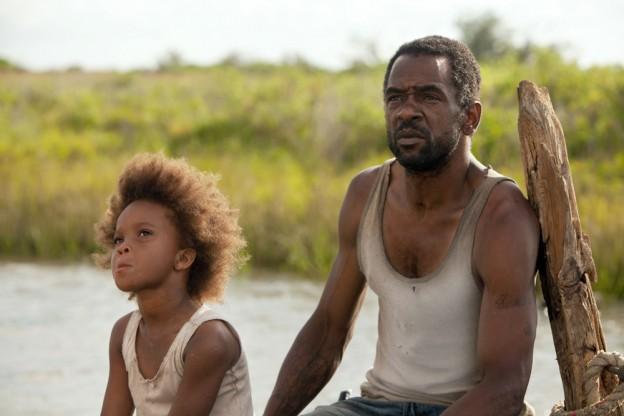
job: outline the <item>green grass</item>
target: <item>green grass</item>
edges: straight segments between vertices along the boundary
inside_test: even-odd
[[[312,69],[304,66],[222,65],[209,68],[182,69],[170,72],[86,73],[81,72],[37,74],[0,71],[0,259],[78,260],[94,251],[92,226],[102,212],[122,165],[138,151],[162,151],[169,155],[187,157],[195,166],[222,175],[220,186],[240,212],[253,267],[279,269],[324,279],[335,253],[338,210],[350,178],[361,169],[387,159],[381,88],[384,67],[374,67],[336,73]],[[516,128],[516,84],[526,78],[547,86],[565,130],[584,230],[590,235],[599,275],[597,290],[624,298],[624,215],[624,71],[618,67],[580,69],[553,52],[536,50],[530,60],[521,61],[511,55],[498,62],[483,64],[483,120],[474,140],[473,151],[481,160],[523,182]]]

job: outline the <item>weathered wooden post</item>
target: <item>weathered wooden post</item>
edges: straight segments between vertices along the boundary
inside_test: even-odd
[[[518,127],[523,159],[528,197],[539,218],[542,234],[542,247],[539,271],[542,288],[548,311],[565,397],[566,410],[580,409],[601,399],[598,388],[593,397],[586,397],[583,388],[583,379],[587,363],[592,359],[598,350],[607,350],[591,285],[597,278],[588,238],[582,233],[568,160],[564,134],[551,103],[548,91],[528,81],[522,81],[518,87],[519,111]]]

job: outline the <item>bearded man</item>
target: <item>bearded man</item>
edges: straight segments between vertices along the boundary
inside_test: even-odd
[[[352,180],[341,208],[339,224],[339,249],[318,306],[297,337],[284,362],[264,416],[289,416],[298,414],[328,382],[340,361],[368,286],[379,296],[379,323],[376,358],[361,387],[361,396],[319,407],[308,415],[423,415],[514,416],[531,413],[523,401],[531,370],[536,324],[535,275],[540,233],[535,215],[515,183],[476,160],[470,152],[472,137],[480,122],[482,106],[479,100],[480,71],[474,55],[461,42],[433,35],[404,44],[388,62],[383,91],[388,146],[395,158],[361,172]]]

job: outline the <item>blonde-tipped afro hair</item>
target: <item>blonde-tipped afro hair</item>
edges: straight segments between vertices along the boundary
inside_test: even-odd
[[[221,300],[227,282],[230,276],[245,258],[241,253],[246,244],[238,220],[238,212],[230,208],[227,200],[216,185],[218,178],[213,175],[201,172],[182,159],[170,159],[161,154],[139,154],[128,163],[120,175],[116,192],[110,196],[108,207],[101,221],[95,225],[96,241],[104,252],[95,255],[96,263],[103,267],[110,267],[110,260],[114,246],[113,239],[118,218],[123,210],[134,201],[145,200],[161,204],[171,210],[174,216],[174,221],[185,243],[196,250],[197,255],[190,271],[187,289],[190,296],[199,300]]]

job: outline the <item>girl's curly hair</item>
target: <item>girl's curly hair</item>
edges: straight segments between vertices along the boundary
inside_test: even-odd
[[[138,200],[147,200],[161,204],[173,211],[175,223],[185,243],[196,250],[196,258],[190,270],[187,288],[189,295],[196,299],[221,300],[227,282],[231,274],[244,260],[241,250],[246,246],[238,221],[238,211],[230,208],[227,200],[215,185],[218,179],[215,175],[204,173],[191,166],[183,159],[170,159],[161,154],[138,154],[126,165],[119,178],[117,190],[110,197],[108,207],[102,219],[95,226],[97,243],[104,251],[94,256],[97,264],[103,267],[110,267],[111,254],[114,248],[113,239],[117,220],[122,211],[131,203]]]

